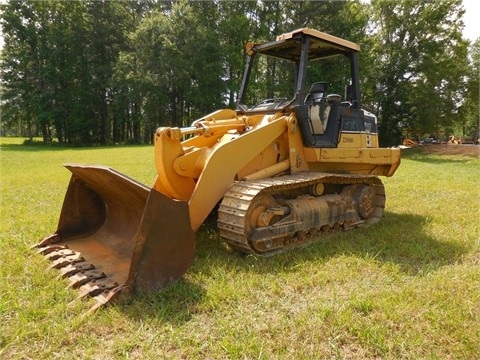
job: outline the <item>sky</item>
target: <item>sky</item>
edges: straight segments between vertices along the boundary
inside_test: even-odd
[[[479,19],[480,11],[480,0],[463,0],[463,4],[466,11],[464,16],[464,20],[465,26],[463,33],[465,38],[473,41],[480,37],[480,23]]]
[[[480,37],[480,22],[479,18],[480,12],[480,0],[463,0],[463,4],[465,8],[464,22],[465,26],[464,31],[464,37],[472,41],[474,41]],[[3,35],[0,30],[0,49],[3,48]],[[0,3],[4,3],[6,0],[0,0]],[[367,2],[369,0],[363,0]]]

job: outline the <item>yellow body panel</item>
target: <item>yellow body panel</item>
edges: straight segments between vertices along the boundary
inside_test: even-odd
[[[361,148],[365,147],[372,148],[378,148],[378,134],[360,133],[351,133],[345,132],[347,133],[342,133],[340,139],[339,143],[339,147],[344,148]]]
[[[283,173],[293,174],[306,171],[348,173],[392,176],[400,162],[400,150],[391,148],[378,148],[378,134],[354,133],[342,133],[337,148],[309,148],[304,146],[294,112],[287,114],[278,113],[273,115],[236,116],[230,119],[216,120],[209,116],[195,123],[198,127],[195,137],[182,141],[181,128],[159,128],[156,134],[155,151],[158,176],[153,188],[172,198],[187,201],[189,205],[191,224],[194,231],[201,225],[211,210],[235,181],[266,178]],[[221,111],[217,114],[233,114]],[[190,129],[189,134],[195,131]]]
[[[233,183],[236,177],[237,172],[247,163],[264,149],[265,144],[269,144],[285,132],[285,121],[278,120],[250,131],[234,139],[236,140],[231,142],[227,133],[222,141],[214,148],[205,164],[204,170],[197,181],[197,185],[188,203],[189,204],[192,229],[196,231],[203,222],[218,201],[219,202],[227,190]]]

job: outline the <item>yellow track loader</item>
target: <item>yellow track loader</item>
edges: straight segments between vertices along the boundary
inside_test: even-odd
[[[155,164],[158,175],[152,187],[146,186],[110,168],[101,166],[66,165],[72,174],[60,216],[57,230],[38,244],[39,252],[45,255],[69,282],[71,287],[80,288],[80,297],[90,296],[98,300],[93,308],[112,301],[120,295],[157,290],[180,278],[188,269],[195,254],[195,233],[214,209],[218,214],[217,226],[220,236],[234,249],[260,256],[273,254],[307,244],[329,232],[377,223],[384,212],[385,192],[379,176],[392,176],[400,163],[400,150],[396,148],[379,148],[376,117],[361,107],[357,56],[360,49],[356,44],[312,29],[302,28],[279,36],[273,41],[259,44],[250,42],[246,46],[246,64],[235,110],[225,109],[216,111],[193,122],[189,128],[161,127],[154,133]],[[347,80],[344,97],[328,91],[329,83],[311,77],[315,67],[343,58],[347,74],[335,78]],[[258,78],[264,75],[268,61],[276,61],[277,77],[291,78],[292,88],[262,88]]]

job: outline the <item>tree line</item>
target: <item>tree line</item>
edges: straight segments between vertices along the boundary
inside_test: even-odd
[[[372,0],[368,5],[355,1],[121,1],[47,1],[10,1],[0,5],[4,45],[0,59],[1,122],[2,132],[31,137],[41,136],[44,142],[56,141],[75,145],[133,143],[150,143],[158,126],[186,126],[199,117],[219,108],[235,106],[245,60],[244,47],[248,41],[270,41],[278,34],[302,27],[309,27],[361,44],[360,63],[363,105],[378,116],[382,145],[396,145],[404,136],[417,137],[428,135],[469,135],[479,123],[479,97],[480,39],[472,43],[462,37],[464,7],[461,0],[425,1],[402,0],[396,1]],[[263,71],[275,77],[274,64],[267,64]],[[280,77],[271,80],[280,86],[287,80]]]

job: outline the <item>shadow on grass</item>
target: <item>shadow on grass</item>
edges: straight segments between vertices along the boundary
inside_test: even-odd
[[[396,264],[405,273],[412,276],[425,275],[442,267],[456,262],[461,256],[467,252],[468,248],[454,241],[448,242],[440,241],[424,230],[430,225],[424,216],[409,214],[394,214],[386,212],[380,223],[373,226],[349,231],[324,240],[313,245],[314,252],[311,256],[326,258],[341,254],[358,256],[364,258],[374,259],[380,262]]]
[[[451,264],[458,260],[460,256],[468,251],[466,247],[454,242],[445,242],[437,240],[424,230],[429,226],[426,217],[410,214],[394,214],[386,212],[380,223],[372,226],[359,228],[324,236],[307,246],[270,257],[259,258],[249,255],[226,251],[224,246],[217,243],[222,240],[218,237],[216,245],[202,241],[198,242],[197,257],[206,257],[208,262],[201,270],[206,272],[205,266],[227,266],[231,263],[241,268],[251,271],[253,262],[259,266],[255,266],[256,271],[270,272],[287,271],[294,269],[300,264],[310,260],[328,259],[340,255],[351,255],[369,259],[373,258],[377,261],[397,264],[402,271],[410,275],[426,274],[445,265]],[[201,233],[197,237],[202,237]]]
[[[374,260],[378,262],[397,264],[400,270],[411,276],[423,276],[458,260],[469,249],[454,242],[440,242],[423,230],[429,225],[424,217],[410,214],[394,214],[386,212],[381,222],[373,226],[356,229],[326,236],[308,246],[270,257],[259,258],[229,250],[221,240],[213,224],[204,225],[197,234],[197,254],[193,265],[187,273],[194,275],[199,274],[206,276],[218,276],[218,269],[233,269],[239,273],[275,273],[297,271],[298,266],[309,261],[321,261],[344,255]],[[205,289],[185,278],[159,292],[134,298],[119,306],[122,311],[133,318],[155,317],[173,324],[179,324],[189,321],[196,309],[196,305],[205,295]]]

